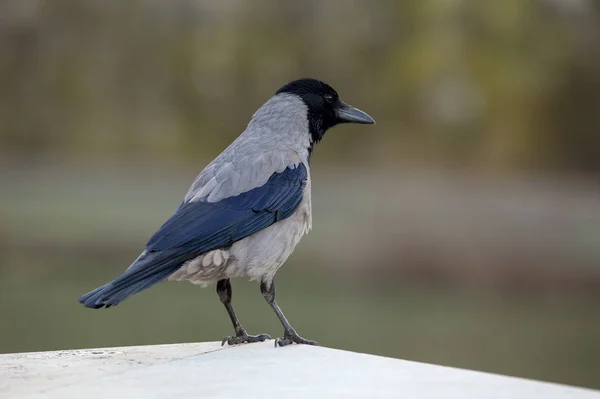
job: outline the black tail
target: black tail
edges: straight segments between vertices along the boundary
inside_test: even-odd
[[[80,297],[78,301],[86,307],[96,309],[107,307],[115,306],[124,300],[161,281],[176,271],[186,259],[188,257],[178,256],[170,251],[162,251],[160,252],[151,252],[140,256],[126,272],[114,280]]]

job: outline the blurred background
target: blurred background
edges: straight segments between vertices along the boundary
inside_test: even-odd
[[[147,239],[175,209],[198,172],[243,130],[253,112],[288,80],[314,76],[333,85],[345,100],[372,114],[377,126],[343,126],[331,130],[312,158],[314,227],[278,274],[278,301],[301,335],[336,348],[577,385],[600,388],[600,5],[592,0],[301,1],[82,1],[4,0],[0,6],[0,352],[8,352],[218,340],[233,330],[213,287],[202,289],[187,283],[161,284],[108,311],[92,311],[77,304],[78,296],[119,275],[141,251]],[[256,282],[233,281],[234,305],[247,331],[281,336],[282,328],[260,294]]]

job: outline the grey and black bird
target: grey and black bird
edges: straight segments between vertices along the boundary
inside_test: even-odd
[[[111,307],[161,281],[189,281],[196,284],[216,283],[217,292],[233,323],[235,334],[222,340],[230,344],[263,341],[270,338],[267,334],[249,335],[241,325],[231,304],[232,291],[230,278],[245,277],[259,281],[261,293],[272,308],[284,327],[284,336],[275,341],[275,345],[283,346],[293,343],[317,345],[298,335],[276,303],[274,276],[312,225],[310,161],[313,148],[323,137],[328,129],[343,123],[373,124],[374,120],[364,112],[341,101],[336,91],[326,83],[313,79],[299,79],[284,85],[253,115],[245,131],[206,167],[195,180],[176,211],[147,242],[145,249],[123,274],[112,281],[82,296],[78,302],[89,308]]]

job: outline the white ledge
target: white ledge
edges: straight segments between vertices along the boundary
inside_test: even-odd
[[[257,398],[271,397],[292,398],[334,397],[375,398],[451,398],[470,399],[495,398],[528,399],[543,398],[600,399],[600,392],[586,389],[401,360],[325,348],[297,345],[275,349],[270,342],[222,348],[217,342],[29,353],[0,355],[0,398],[175,398],[224,397]]]

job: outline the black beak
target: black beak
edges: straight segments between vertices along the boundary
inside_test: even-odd
[[[341,102],[341,104],[337,110],[337,116],[340,123],[349,123],[370,124],[374,124],[375,120],[366,113],[345,103]]]

